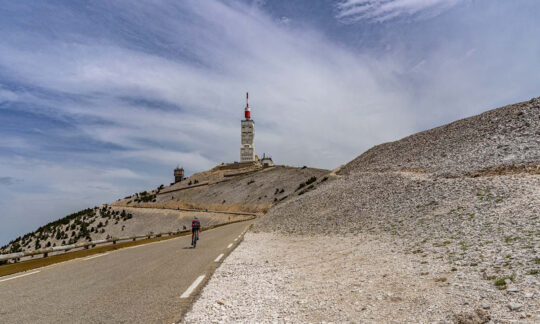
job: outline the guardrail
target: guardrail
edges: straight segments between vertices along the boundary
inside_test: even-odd
[[[68,245],[59,246],[31,251],[18,252],[9,254],[4,254],[0,255],[0,261],[4,261],[23,257],[43,254],[43,257],[47,257],[49,253],[63,251],[69,252],[67,251],[74,249],[83,248],[87,249],[92,248],[100,244],[110,243],[115,244],[121,241],[135,241],[143,238],[148,239],[166,236],[172,236],[191,232],[189,230],[184,230],[159,233],[155,234],[151,233],[144,235],[117,238],[113,237],[108,239],[87,242]],[[250,214],[252,217],[248,219],[237,220],[201,228],[202,232],[203,231],[239,222],[251,220],[256,218],[256,214]]]
[[[127,237],[114,238],[93,241],[68,245],[59,246],[31,251],[20,252],[0,255],[0,261],[2,261],[24,257],[38,255],[43,254],[46,258],[49,253],[61,251],[68,251],[73,249],[82,248],[89,249],[87,248],[94,247],[100,244],[110,243],[115,244],[120,241],[128,241],[130,240],[135,241],[138,239],[145,238],[149,239],[155,237],[160,237],[168,235],[170,236],[179,234],[190,231],[186,230],[184,231],[152,234],[142,235]]]

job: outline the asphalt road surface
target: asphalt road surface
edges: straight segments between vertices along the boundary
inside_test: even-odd
[[[201,233],[201,237],[195,249],[190,248],[191,236],[182,237],[90,256],[0,278],[0,323],[172,323],[178,321],[189,308],[200,289],[219,264],[240,240],[239,236],[252,221],[228,225]],[[194,288],[196,280],[201,283]]]

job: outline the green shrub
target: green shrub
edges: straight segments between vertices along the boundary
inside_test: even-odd
[[[22,249],[19,243],[18,242],[14,242],[14,244],[13,242],[10,249],[10,253],[17,253],[22,251]]]
[[[306,185],[309,185],[317,180],[318,179],[314,176],[313,176],[306,181]]]
[[[498,287],[503,286],[507,285],[506,284],[505,280],[508,278],[502,277],[504,278],[500,278],[496,280],[495,279],[494,285]]]

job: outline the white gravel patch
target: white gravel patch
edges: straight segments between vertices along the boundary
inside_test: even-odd
[[[452,323],[458,314],[471,314],[479,318],[489,316],[503,322],[519,318],[521,322],[534,322],[540,314],[510,311],[507,304],[518,297],[495,289],[491,283],[480,278],[475,274],[465,277],[458,273],[450,271],[449,266],[432,259],[402,253],[399,248],[400,242],[389,237],[345,236],[293,236],[271,233],[247,233],[244,241],[218,268],[189,313],[184,318],[184,323],[308,323],[323,323],[327,322],[344,323]],[[521,308],[538,309],[539,303],[534,298],[539,292],[523,291],[516,294],[528,296]]]

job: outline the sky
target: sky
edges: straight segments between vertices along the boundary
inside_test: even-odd
[[[540,96],[540,0],[206,0],[168,1],[164,0],[24,1],[0,0],[0,245],[59,217],[173,181],[173,169],[181,164],[188,175],[220,164],[239,160],[240,126],[247,90],[250,94],[250,105],[255,123],[255,153],[271,155],[277,164],[333,169],[351,160],[370,147],[504,105]]]

